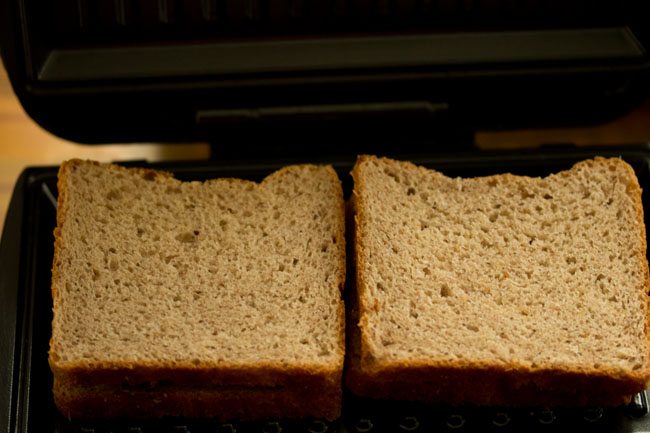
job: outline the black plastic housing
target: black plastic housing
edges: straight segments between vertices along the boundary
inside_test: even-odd
[[[35,0],[0,0],[0,47],[14,89],[28,113],[45,128],[65,138],[86,143],[114,142],[203,140],[229,146],[244,141],[299,146],[321,142],[345,155],[339,143],[342,131],[355,141],[373,142],[418,141],[431,145],[460,141],[474,130],[536,126],[589,124],[606,120],[634,107],[649,94],[650,4],[643,0],[468,0],[59,0],[42,3]]]

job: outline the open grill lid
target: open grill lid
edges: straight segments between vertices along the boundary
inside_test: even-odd
[[[110,142],[203,140],[223,142],[269,141],[269,136],[304,144],[306,140],[332,144],[344,129],[355,142],[426,141],[453,141],[477,129],[593,123],[620,114],[646,97],[649,79],[650,7],[644,0],[611,1],[401,0],[141,0],[58,0],[44,3],[33,0],[0,0],[1,53],[16,93],[29,114],[45,128],[68,139],[91,143]]]

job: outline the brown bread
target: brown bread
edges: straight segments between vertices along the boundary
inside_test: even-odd
[[[106,407],[112,407],[111,415],[131,415],[130,408],[141,407],[140,416],[189,415],[215,416],[223,419],[247,414],[227,412],[237,404],[249,408],[249,416],[310,416],[335,418],[340,410],[341,379],[344,350],[344,311],[341,293],[345,278],[344,207],[339,179],[331,167],[306,165],[285,167],[258,183],[234,179],[217,179],[204,182],[180,182],[167,173],[73,160],[61,165],[52,288],[54,316],[49,360],[55,379],[55,401],[65,415],[89,417],[106,414]],[[271,390],[279,398],[259,402],[259,395]],[[229,401],[222,388],[243,390]],[[144,397],[163,402],[158,406],[140,401]],[[295,412],[297,404],[306,409]],[[319,394],[331,396],[324,401]]]
[[[620,404],[645,387],[650,376],[648,332],[648,268],[640,186],[631,167],[619,159],[597,159],[581,162],[569,170],[543,178],[531,178],[506,174],[480,178],[449,178],[438,172],[408,163],[363,155],[353,169],[354,185],[356,292],[350,326],[348,385],[357,394],[380,398],[502,405],[561,405]]]

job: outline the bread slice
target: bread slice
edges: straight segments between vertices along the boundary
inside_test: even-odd
[[[353,306],[347,384],[357,394],[376,398],[490,405],[616,405],[645,388],[650,377],[648,303],[649,280],[641,190],[632,168],[620,159],[598,158],[578,163],[572,169],[539,179],[506,174],[479,178],[448,178],[441,173],[408,163],[362,155],[353,169],[354,186],[353,201],[355,232],[356,293]]]
[[[182,415],[227,418],[246,415],[225,400],[250,408],[249,416],[312,416],[333,419],[339,415],[344,346],[344,310],[341,293],[345,276],[344,204],[339,179],[331,167],[309,165],[289,166],[272,174],[259,183],[234,179],[219,179],[202,182],[181,182],[164,172],[73,160],[61,165],[52,285],[53,317],[49,362],[55,378],[54,395],[59,409],[68,416],[80,417],[132,415],[132,407],[141,407],[140,416]],[[262,403],[256,400],[270,389],[277,396]],[[225,396],[232,389],[241,391],[234,397]],[[304,411],[293,411],[296,405],[304,406]],[[156,404],[142,401],[145,395]]]

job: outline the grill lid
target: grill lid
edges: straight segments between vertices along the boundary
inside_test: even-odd
[[[449,121],[470,134],[476,129],[587,124],[608,119],[636,106],[648,93],[650,64],[648,54],[650,5],[643,0],[585,2],[581,1],[415,0],[194,0],[190,1],[56,0],[45,5],[34,0],[0,0],[0,41],[3,59],[16,93],[29,114],[45,128],[68,139],[91,143],[142,141],[218,141],[226,145],[267,139],[271,134],[299,146],[308,141],[332,142],[342,131],[352,131],[354,138],[367,142],[390,141],[410,130],[409,140],[444,141],[436,131],[449,135]]]

